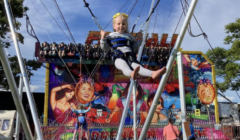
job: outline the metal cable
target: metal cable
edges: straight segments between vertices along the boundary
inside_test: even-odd
[[[70,36],[70,37],[75,44],[76,45],[75,39],[74,38],[69,28],[68,24],[67,24],[65,19],[60,9],[56,0],[52,0],[60,16],[61,17],[64,24]]]
[[[52,0],[60,16],[61,17],[64,24],[67,29],[69,34],[75,45],[74,46],[76,50],[78,50],[77,47],[77,45],[71,32],[63,15],[61,11],[59,6],[58,5],[56,0]],[[84,62],[83,64],[87,72],[87,74],[90,74],[89,70],[88,69],[88,68]],[[82,59],[83,62],[84,60],[80,54],[79,57],[80,61],[79,59],[80,63]]]
[[[36,11],[31,2],[31,0],[29,0],[29,1],[35,12],[41,24],[48,36],[51,41],[52,42],[53,42],[45,27],[39,17]],[[59,57],[60,59],[63,63],[70,75],[74,81],[76,84],[76,82],[68,67],[65,62],[62,58],[63,57]],[[58,54],[58,50],[56,48],[56,50]]]
[[[132,6],[134,2],[134,0],[132,0],[132,2],[128,9],[126,13],[127,14],[130,9],[131,5]],[[136,0],[136,1],[137,1],[138,0]],[[133,7],[134,9],[134,6]]]
[[[132,28],[131,34],[132,33],[133,33],[135,27],[138,21],[142,11],[145,4],[146,0],[145,0],[140,11],[140,13],[139,13],[137,18]]]
[[[28,15],[26,13],[26,26],[28,34],[37,40],[38,43],[39,41],[39,40],[36,35],[34,30],[30,22]],[[29,25],[31,29],[30,28],[31,32],[29,32],[28,27]]]
[[[140,29],[140,31],[142,27],[147,23],[151,16],[154,12],[156,8],[160,1],[161,0],[158,0],[151,12],[145,22],[141,25]],[[145,29],[144,28],[144,30],[145,30]]]
[[[46,6],[42,1],[43,0],[40,0],[40,1],[44,7],[48,12],[52,18],[61,30],[69,41],[70,42],[72,42],[70,39],[63,30],[56,20]]]

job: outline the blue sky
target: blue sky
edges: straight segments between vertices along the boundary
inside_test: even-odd
[[[223,44],[223,40],[226,35],[224,28],[225,25],[236,20],[236,18],[240,18],[239,14],[240,10],[239,6],[240,2],[239,0],[220,0],[216,1],[210,0],[199,0],[194,13],[198,20],[202,28],[208,36],[209,40],[213,47],[221,46],[227,49],[231,46]],[[98,27],[95,25],[87,8],[85,8],[82,0],[57,0],[66,21],[77,43],[84,43],[87,35],[90,30],[94,31],[99,31]],[[28,16],[41,43],[45,41],[50,42],[54,41],[58,43],[62,42],[69,43],[69,41],[45,9],[39,0],[25,0],[24,5],[29,7]],[[161,0],[158,7],[158,13],[156,9],[151,20],[148,32],[152,34],[153,30],[161,36],[162,33],[168,33],[170,37],[174,32],[178,21],[182,12],[181,6],[179,0]],[[90,5],[90,7],[101,25],[104,28],[111,19],[114,14],[120,9],[127,0],[86,0]],[[202,36],[195,38],[190,37],[187,32],[182,43],[182,48],[187,51],[201,51],[204,53],[210,48]],[[29,59],[33,59],[34,48],[36,40],[28,35],[26,31],[26,25],[25,18],[19,20],[22,24],[20,31],[25,37],[24,44],[20,44],[20,48],[22,53],[22,56]],[[36,73],[35,71],[31,81],[31,90],[37,92],[44,92],[45,88],[44,86],[45,80],[45,69],[41,68]],[[63,29],[66,31],[60,17],[57,12],[56,8],[51,0],[42,0],[52,14]],[[139,31],[139,27],[144,23],[148,15],[151,2],[150,0],[146,0],[146,2],[135,30],[135,32]],[[133,26],[143,4],[145,0],[139,0],[129,19],[129,27]],[[239,99],[234,91],[228,91],[224,94],[231,100],[240,103]],[[193,35],[194,34],[199,34],[200,30],[194,20],[191,21]],[[121,12],[127,13],[129,7],[134,0],[130,0]],[[13,56],[15,53],[14,47],[11,47],[6,51]],[[183,21],[183,17],[177,29],[176,33],[179,33]],[[112,31],[111,23],[105,30],[108,31]],[[223,97],[219,97],[219,101],[224,101]],[[157,12],[157,18],[155,17]],[[170,13],[171,8],[172,12]]]

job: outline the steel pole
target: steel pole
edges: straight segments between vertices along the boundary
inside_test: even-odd
[[[145,38],[146,40],[147,33],[149,26],[149,22],[150,24],[151,16],[146,24],[146,26],[145,31],[143,35],[143,39],[140,47],[138,52],[137,59],[139,62],[141,60],[143,48],[144,48],[146,42]],[[149,15],[148,16],[151,14],[152,10],[154,7],[155,0],[152,0],[151,6],[149,11]]]
[[[179,51],[177,55],[178,72],[179,86],[180,96],[181,112],[182,127],[183,137],[184,140],[187,140],[187,138],[184,127],[184,122],[186,122],[186,108],[185,93],[184,81],[184,77],[182,61],[182,53],[180,52]]]
[[[136,82],[134,82],[133,85],[133,126],[134,136],[134,140],[137,140],[137,112],[136,103],[137,105],[136,100],[136,93],[137,87],[136,86]]]
[[[14,44],[17,56],[20,68],[26,90],[27,95],[29,104],[30,106],[31,113],[32,115],[35,128],[39,140],[43,140],[43,136],[41,131],[39,119],[38,119],[35,105],[33,101],[35,99],[32,96],[31,91],[30,93],[30,88],[26,72],[22,58],[22,57],[18,44],[17,40],[16,35],[15,29],[13,25],[12,19],[9,8],[7,0],[4,0],[4,3],[8,19],[9,25],[11,30],[11,34],[13,39]]]
[[[129,105],[130,99],[131,96],[134,83],[136,84],[136,81],[135,80],[131,80],[131,82],[128,93],[127,98],[126,105],[124,106],[124,110],[122,115],[119,127],[117,135],[116,140],[120,140],[121,138],[121,136],[124,125],[125,120],[127,113]],[[147,32],[151,18],[150,18],[146,24],[145,32],[144,33],[142,43],[139,49],[138,54],[137,60],[140,61],[141,59],[143,48],[145,44],[145,40],[147,33]],[[152,0],[151,7],[150,6],[149,16],[153,8],[155,1],[156,0]],[[132,93],[135,94],[137,93]]]
[[[128,93],[126,103],[124,106],[124,110],[122,114],[121,120],[118,131],[117,135],[116,140],[120,140],[121,139],[121,135],[124,125],[125,120],[127,113],[129,105],[131,94],[131,90],[132,92],[134,80],[131,79],[131,82]]]
[[[182,27],[180,33],[178,37],[175,45],[172,52],[166,67],[167,71],[164,75],[163,75],[157,90],[156,93],[155,98],[154,96],[153,102],[151,106],[147,117],[145,122],[141,133],[139,138],[140,140],[144,140],[146,136],[147,131],[149,127],[153,116],[157,106],[159,99],[160,98],[162,93],[168,77],[172,68],[173,63],[177,55],[177,53],[180,47],[185,34],[189,23],[193,13],[198,0],[192,0]]]
[[[18,140],[19,138],[20,124],[19,117],[19,113],[17,112],[16,120],[15,135],[15,140]],[[20,101],[22,101],[22,97],[23,91],[22,93],[23,87],[23,82],[22,75],[20,75],[19,84],[19,95]]]
[[[6,55],[5,49],[1,39],[0,40],[0,57],[5,74],[10,88],[17,111],[19,115],[20,120],[22,124],[24,132],[25,132],[27,140],[32,140],[33,138],[30,129],[25,112],[23,108],[23,106],[19,97],[17,87],[13,76],[12,71],[9,65],[10,64]]]

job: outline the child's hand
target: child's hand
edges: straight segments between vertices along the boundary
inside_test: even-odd
[[[136,36],[137,36],[137,39],[138,37],[141,41],[143,39],[143,35],[142,32],[138,32]]]
[[[100,35],[101,35],[101,39],[104,39],[106,36],[106,32],[103,30],[101,30]]]

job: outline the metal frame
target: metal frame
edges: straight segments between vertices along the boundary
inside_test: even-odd
[[[160,98],[163,91],[165,85],[167,81],[167,79],[171,71],[173,64],[174,61],[177,55],[177,53],[180,47],[185,34],[189,23],[193,14],[194,10],[198,0],[192,0],[182,27],[180,33],[178,37],[175,45],[171,53],[171,55],[167,64],[167,72],[163,75],[157,90],[156,93],[156,94],[153,100],[152,106],[151,106],[146,120],[143,127],[142,132],[140,135],[139,139],[142,140],[144,140],[146,136],[147,131],[149,127],[158,103],[159,99]]]
[[[33,138],[32,134],[30,130],[29,124],[27,120],[27,118],[20,99],[18,94],[19,94],[12,72],[12,71],[9,64],[10,64],[7,57],[4,46],[3,45],[1,38],[0,40],[0,57],[5,74],[10,88],[17,111],[19,115],[20,120],[24,131],[26,135],[27,140],[32,140]]]
[[[24,83],[26,90],[27,95],[30,108],[33,120],[35,127],[36,132],[39,140],[43,140],[43,136],[41,131],[40,124],[37,114],[36,109],[36,107],[33,100],[35,100],[34,99],[30,90],[30,87],[26,71],[25,66],[23,62],[22,56],[19,48],[16,36],[16,34],[12,19],[7,0],[4,0],[4,4],[7,15],[8,21],[11,31],[11,33],[15,48],[19,64]]]

